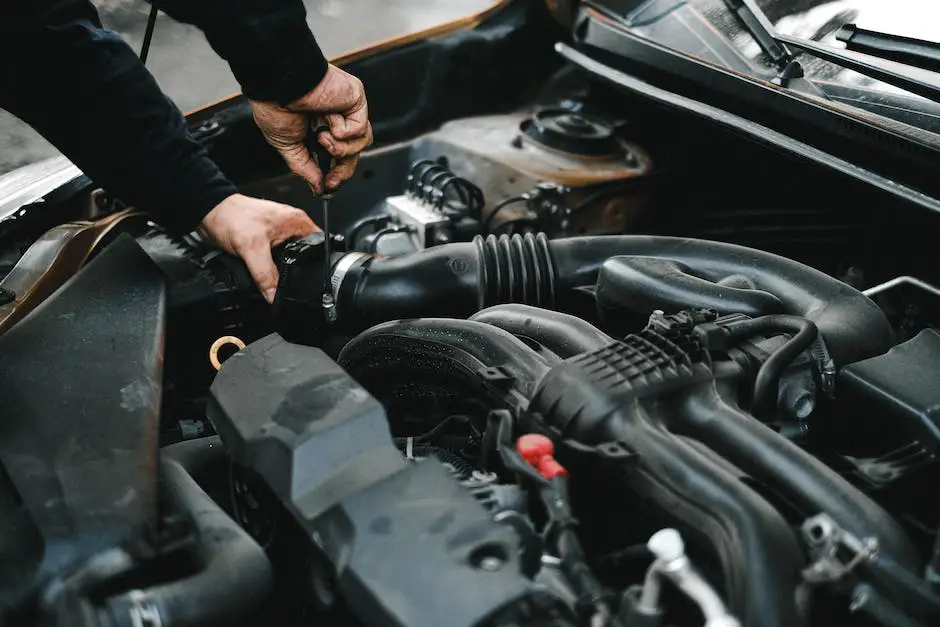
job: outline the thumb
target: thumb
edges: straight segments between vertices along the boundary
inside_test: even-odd
[[[273,259],[270,247],[267,242],[261,240],[240,252],[240,255],[246,264],[250,274],[268,303],[272,304],[276,294],[279,278],[278,271]]]

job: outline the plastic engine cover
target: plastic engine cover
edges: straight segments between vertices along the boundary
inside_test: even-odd
[[[276,333],[255,342],[226,361],[212,386],[208,414],[235,462],[257,472],[337,569],[338,586],[352,611],[367,625],[413,627],[472,627],[490,620],[528,595],[533,584],[521,574],[518,540],[512,530],[493,521],[481,504],[434,459],[408,464],[394,444],[383,407],[320,349],[288,343]]]

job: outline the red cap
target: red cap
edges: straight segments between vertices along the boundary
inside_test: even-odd
[[[539,434],[527,434],[522,436],[517,440],[516,449],[527,462],[535,468],[543,457],[552,457],[554,450],[553,442],[546,436]]]
[[[522,436],[517,440],[516,449],[522,457],[546,479],[550,480],[556,477],[569,475],[567,470],[553,458],[554,447],[552,441],[546,436],[539,434],[527,434]]]

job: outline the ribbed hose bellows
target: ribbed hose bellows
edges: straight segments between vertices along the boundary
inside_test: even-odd
[[[528,233],[524,235],[476,237],[473,242],[477,249],[481,263],[482,282],[481,289],[484,299],[484,306],[508,303],[518,303],[551,309],[555,303],[555,269],[550,255],[548,240],[542,232],[536,235]]]

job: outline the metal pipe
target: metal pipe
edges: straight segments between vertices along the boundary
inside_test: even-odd
[[[911,276],[900,276],[885,282],[867,289],[862,292],[865,296],[872,297],[901,285],[911,285],[917,287],[940,297],[940,289],[926,282]]]

